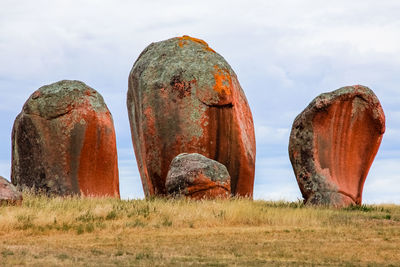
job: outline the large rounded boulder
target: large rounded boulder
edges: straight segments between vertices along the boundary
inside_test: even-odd
[[[225,166],[218,162],[196,153],[181,153],[172,160],[166,180],[166,188],[169,195],[188,197],[194,199],[204,199],[227,198],[231,196],[230,180],[230,176]]]
[[[112,117],[101,95],[96,91],[80,81],[63,80],[40,88],[31,95],[24,105],[22,111],[17,117],[14,124],[12,135],[12,183],[24,187],[28,187],[48,193],[60,195],[81,194],[87,196],[108,196],[119,197],[119,188],[116,143],[115,132]]]
[[[134,64],[129,76],[129,87],[127,97],[127,103],[133,143],[144,190],[146,196],[166,194],[165,183],[170,164],[173,158],[181,153],[198,153],[224,164],[227,168],[231,177],[231,192],[236,195],[251,197],[253,193],[255,160],[256,149],[252,115],[244,93],[233,70],[223,57],[210,48],[204,41],[194,38],[184,36],[151,44],[144,50]]]
[[[361,205],[363,186],[371,165],[379,148],[385,129],[385,116],[379,101],[371,89],[359,85],[354,86],[344,87],[332,92],[322,94],[314,99],[303,112],[298,115],[293,124],[289,145],[289,156],[301,191],[306,203],[338,206]]]

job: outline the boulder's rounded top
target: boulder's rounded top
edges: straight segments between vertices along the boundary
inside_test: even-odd
[[[189,35],[185,35],[181,37],[175,37],[179,39],[179,46],[182,47],[188,43],[185,41],[189,41],[201,44],[203,47],[203,49],[210,51],[214,53],[216,53],[213,49],[209,47],[209,46],[204,40],[188,36]]]
[[[315,103],[318,107],[322,106],[326,103],[328,104],[333,101],[337,99],[343,100],[350,99],[356,97],[360,97],[366,101],[376,106],[380,106],[380,102],[374,93],[371,89],[365,86],[361,85],[356,85],[352,86],[345,86],[333,91],[321,94],[314,99]]]
[[[222,164],[217,161],[208,158],[200,154],[196,153],[181,153],[174,158],[171,163],[170,169],[174,169],[174,172],[169,173],[171,177],[184,177],[189,173],[193,173],[201,171],[212,181],[217,182],[225,182],[230,179],[230,176],[225,165]]]
[[[81,81],[73,80],[63,80],[49,85],[42,86],[31,95],[24,105],[23,110],[25,114],[37,115],[46,119],[51,119],[59,117],[68,113],[77,108],[86,108],[101,112],[108,111],[102,96],[98,92]]]
[[[354,111],[361,110],[364,108],[369,108],[372,112],[374,118],[380,128],[380,132],[383,133],[385,132],[385,117],[384,112],[379,100],[373,91],[369,88],[365,86],[361,85],[356,85],[352,86],[345,86],[333,91],[321,94],[314,99],[299,116],[295,121],[295,122],[303,118],[307,117],[307,114],[316,114],[315,111],[325,109],[332,104],[337,101],[342,101],[351,100],[353,101],[357,98],[363,101],[359,101],[356,103]]]
[[[141,54],[133,66],[130,76],[134,76],[139,79],[143,88],[151,88],[158,87],[162,88],[169,85],[171,81],[180,82],[190,82],[197,97],[200,101],[207,105],[226,105],[232,103],[232,93],[233,87],[238,85],[236,75],[230,66],[223,57],[210,48],[206,42],[200,39],[185,35],[181,37],[177,37],[150,44]]]

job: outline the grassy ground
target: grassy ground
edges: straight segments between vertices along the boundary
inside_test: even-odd
[[[161,199],[124,201],[111,199],[67,198],[51,198],[26,194],[22,206],[13,207],[5,206],[0,207],[0,265],[87,265],[91,266],[128,265],[136,266],[159,265],[229,266],[234,265],[246,266],[269,265],[326,265],[371,266],[375,265],[400,266],[400,206],[391,205],[379,206],[363,206],[355,208],[340,209],[304,207],[301,203],[254,201],[240,199],[212,201],[165,200]]]

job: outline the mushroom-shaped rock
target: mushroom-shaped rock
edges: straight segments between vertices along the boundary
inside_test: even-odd
[[[254,180],[255,156],[256,151],[253,121],[250,109],[243,91],[234,72],[225,59],[209,47],[204,41],[186,36],[182,36],[151,44],[144,50],[134,64],[129,76],[129,87],[127,97],[127,103],[133,143],[144,190],[146,196],[166,194],[165,181],[172,159],[181,153],[198,153],[224,164],[227,168],[231,177],[231,192],[236,195],[252,197]]]
[[[20,204],[22,201],[22,196],[21,192],[18,191],[17,188],[8,181],[3,177],[0,176],[0,205],[5,204]]]
[[[195,199],[199,199],[228,198],[230,195],[230,176],[225,166],[218,162],[196,153],[181,153],[172,160],[166,180],[166,185],[167,193],[171,195],[183,195]]]
[[[63,80],[40,88],[31,95],[24,105],[22,111],[17,117],[14,124],[12,135],[12,173],[11,178],[13,184],[33,188],[47,193],[60,195],[81,194],[87,196],[104,196],[119,197],[119,188],[116,143],[115,132],[112,117],[102,97],[98,92],[79,81]]]
[[[362,192],[364,183],[370,167],[379,148],[385,129],[385,116],[379,101],[371,89],[358,85],[354,86],[344,87],[332,92],[322,94],[314,99],[303,112],[296,117],[291,132],[289,146],[289,156],[301,191],[306,203],[339,206],[346,206],[351,204],[360,205],[362,201]]]

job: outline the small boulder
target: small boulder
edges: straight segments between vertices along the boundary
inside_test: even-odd
[[[0,176],[0,205],[5,204],[19,204],[21,203],[23,198],[21,192],[18,191],[17,188],[8,181],[3,177]]]
[[[189,154],[187,153],[181,153],[172,160],[166,180],[166,186],[168,194],[173,195],[183,195],[195,199],[201,199],[228,198],[230,195],[230,176],[225,166],[218,162],[196,153]]]
[[[68,195],[75,194],[89,196],[102,196],[119,197],[119,187],[117,157],[115,132],[112,117],[101,95],[94,89],[79,81],[63,80],[40,88],[31,95],[24,105],[22,111],[17,117],[13,126],[12,139],[12,168],[11,179],[13,184],[35,189],[42,192],[59,195]]]
[[[362,192],[364,183],[371,165],[379,148],[385,129],[385,116],[380,103],[373,91],[366,87],[359,85],[340,88],[332,92],[322,94],[314,99],[303,112],[298,115],[294,121],[290,137],[289,148],[289,155],[299,186],[306,204],[320,204],[341,207],[352,204],[360,205],[362,201]]]

